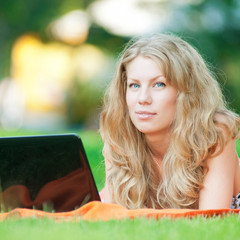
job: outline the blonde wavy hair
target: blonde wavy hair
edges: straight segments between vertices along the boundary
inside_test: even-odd
[[[207,171],[205,160],[214,154],[220,153],[225,144],[222,126],[230,133],[233,138],[237,138],[239,130],[239,120],[238,115],[227,109],[221,90],[218,83],[200,55],[193,47],[179,37],[172,35],[159,34],[153,36],[134,39],[127,44],[120,57],[114,77],[104,97],[104,104],[100,119],[100,132],[104,142],[103,154],[110,167],[106,180],[110,190],[113,201],[130,209],[147,207],[156,208],[198,208],[199,192],[202,187],[203,179]],[[126,66],[139,55],[150,58],[158,63],[167,80],[178,89],[175,118],[172,129],[170,146],[163,160],[162,175],[160,178],[154,165],[151,152],[146,143],[144,134],[137,130],[131,121],[126,103],[126,81],[127,77]],[[217,143],[219,151],[215,151]]]

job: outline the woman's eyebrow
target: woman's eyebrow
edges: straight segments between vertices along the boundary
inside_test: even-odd
[[[167,79],[163,76],[165,75],[157,75],[157,76],[150,79],[151,82],[157,80],[159,78],[164,77],[162,78]],[[127,81],[129,79],[135,81],[141,81],[136,78],[132,77],[131,77],[127,77]]]

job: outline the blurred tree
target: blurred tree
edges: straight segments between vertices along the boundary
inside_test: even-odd
[[[93,123],[91,118],[96,115],[96,111],[101,108],[101,101],[103,94],[103,92],[101,88],[96,88],[96,86],[94,86],[94,81],[91,85],[91,81],[83,82],[81,82],[76,79],[70,87],[66,97],[66,106],[67,110],[66,113],[67,121],[68,125],[73,126],[77,126],[80,124],[84,124],[91,125],[91,124],[96,128],[98,124],[98,120],[97,120]]]
[[[240,112],[240,62],[240,1],[234,0],[203,0],[199,1],[194,1],[190,4],[184,4],[175,6],[172,15],[171,22],[169,23],[168,30],[176,32],[183,36],[187,36],[186,40],[194,45],[204,57],[206,61],[210,63],[220,82],[223,87],[224,93],[232,108],[238,112]]]
[[[240,113],[240,96],[238,93],[240,90],[240,53],[239,49],[240,43],[240,0],[167,0],[165,4],[166,11],[169,11],[169,23],[164,30],[175,32],[183,36],[189,42],[195,46],[209,63],[215,67],[214,70],[218,76],[219,80],[224,85],[224,92],[232,107]],[[23,2],[15,0],[11,1],[2,1],[0,7],[0,79],[7,76],[11,76],[10,70],[11,49],[12,45],[16,38],[25,33],[33,32],[39,34],[43,40],[47,41],[49,37],[46,32],[46,28],[51,21],[60,16],[72,10],[79,9],[87,10],[89,5],[96,0],[26,0]],[[105,30],[96,23],[92,23],[89,32],[87,42],[102,48],[116,56],[122,49],[123,44],[127,42],[129,38],[122,36],[117,36]],[[159,4],[161,7],[161,1],[149,1],[153,4]],[[144,2],[144,0],[139,0],[139,2]]]
[[[25,33],[33,32],[41,35],[41,38],[46,40],[46,26],[54,19],[69,11],[77,9],[86,9],[87,7],[93,0],[29,0],[21,1],[15,0],[10,1],[1,1],[0,8],[0,73],[0,79],[10,75],[10,69],[11,49],[12,45],[16,38]]]
[[[12,77],[11,68],[13,66],[11,61],[12,47],[17,38],[25,34],[33,33],[34,35],[38,35],[42,42],[53,41],[47,31],[47,27],[52,21],[73,10],[79,9],[86,10],[89,6],[95,0],[27,0],[23,2],[14,0],[12,1],[3,1],[0,6],[0,57],[0,80],[6,77]],[[100,91],[93,86],[89,86],[86,84],[75,81],[73,86],[69,86],[69,92],[67,92],[67,100],[66,104],[67,108],[67,119],[69,124],[86,123],[99,105],[103,89]],[[96,24],[92,24],[89,31],[88,43],[99,46],[109,52],[116,53],[118,46],[122,46],[128,39],[127,39],[112,35]],[[78,46],[76,46],[75,51]]]

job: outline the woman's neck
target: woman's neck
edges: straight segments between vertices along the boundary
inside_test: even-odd
[[[168,134],[164,135],[160,135],[154,134],[156,135],[150,134],[145,135],[146,142],[152,153],[154,158],[159,160],[159,161],[163,160],[164,157],[169,147],[171,137],[169,132]]]

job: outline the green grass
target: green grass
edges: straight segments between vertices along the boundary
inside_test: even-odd
[[[165,239],[170,240],[185,239],[183,240],[192,239],[212,239],[210,240],[216,239],[220,240],[229,239],[239,239],[240,233],[239,221],[240,217],[236,215],[234,216],[227,216],[222,218],[216,217],[207,219],[203,217],[200,217],[192,219],[178,219],[174,220],[166,219],[157,220],[140,218],[141,219],[129,220],[120,220],[122,221],[113,220],[106,222],[91,222],[85,221],[75,222],[54,222],[53,220],[43,219],[18,219],[20,220],[11,219],[0,223],[0,239],[5,240],[23,240],[27,239],[42,240],[55,240],[68,239],[72,240],[76,239],[87,240],[103,240],[107,239],[122,240],[133,240],[146,239],[152,240]]]
[[[97,187],[99,191],[103,188],[105,180],[105,169],[104,160],[102,155],[102,151],[103,143],[99,133],[91,131],[83,131],[78,133],[78,134],[81,138],[90,164]]]

